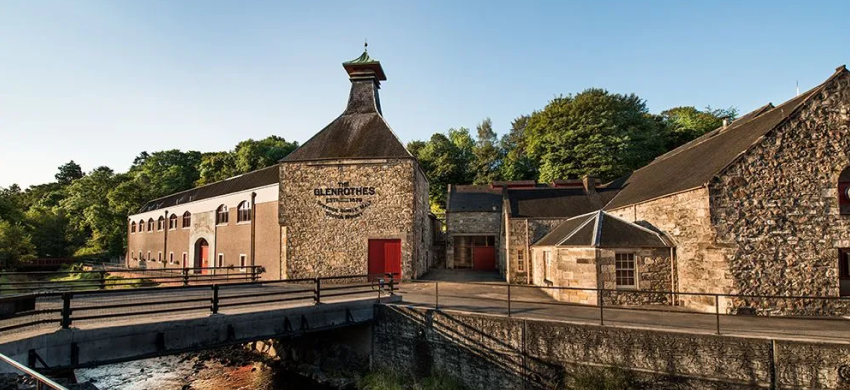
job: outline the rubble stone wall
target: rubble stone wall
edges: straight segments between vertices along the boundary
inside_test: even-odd
[[[661,231],[674,241],[675,251],[676,290],[682,292],[705,293],[734,293],[728,263],[724,253],[724,245],[716,243],[716,235],[712,223],[708,192],[707,188],[699,188],[692,190],[678,193],[665,197],[608,211],[613,215],[631,222],[650,225]],[[715,303],[714,296],[692,296],[680,295],[679,300],[686,306],[699,310],[714,312]]]
[[[470,390],[509,389],[541,389],[562,388],[561,381],[570,373],[584,367],[597,368],[614,367],[631,371],[651,380],[650,388],[687,390],[708,389],[770,389],[774,382],[781,389],[847,389],[850,385],[850,347],[845,343],[822,343],[675,332],[537,320],[424,309],[391,305],[376,305],[372,368],[386,368],[425,377],[435,370],[445,372],[457,378]]]
[[[422,249],[428,242],[426,233],[417,236],[416,232],[427,227],[417,225],[417,220],[427,218],[428,209],[416,210],[427,206],[427,187],[417,183],[418,168],[412,159],[376,159],[372,160],[338,160],[307,162],[286,162],[282,164],[279,209],[286,278],[367,274],[368,270],[368,243],[370,239],[400,239],[402,248],[402,276],[407,279],[419,276],[427,268],[426,251]]]
[[[735,291],[744,294],[772,295],[839,296],[838,248],[850,248],[850,215],[839,215],[838,177],[841,171],[850,166],[850,75],[846,71],[830,81],[786,122],[766,136],[710,184],[713,212],[712,221],[717,227],[718,241],[729,248],[723,252],[728,262]],[[836,314],[847,315],[850,311],[846,302],[802,299],[766,299],[761,301],[735,302],[735,306],[751,306],[764,312],[807,314]]]

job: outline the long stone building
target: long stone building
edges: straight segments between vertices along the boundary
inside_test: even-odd
[[[417,160],[408,152],[383,118],[378,91],[386,76],[381,64],[365,52],[356,59],[342,64],[352,82],[348,103],[342,114],[277,165],[215,183],[150,201],[137,214],[129,216],[127,264],[132,267],[170,268],[263,266],[263,279],[280,279],[329,276],[394,273],[405,279],[418,277],[430,267],[434,234],[428,201],[429,183]]]

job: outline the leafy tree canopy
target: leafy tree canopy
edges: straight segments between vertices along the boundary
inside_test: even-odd
[[[644,101],[635,95],[612,94],[602,89],[588,89],[576,95],[570,95],[552,100],[543,110],[533,113],[529,119],[524,131],[527,153],[533,159],[539,161],[539,180],[545,182],[557,179],[579,177],[583,175],[592,175],[608,180],[621,176],[645,164],[665,150],[662,127],[648,112]]]

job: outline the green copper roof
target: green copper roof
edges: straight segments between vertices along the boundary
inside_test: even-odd
[[[378,61],[373,59],[369,56],[367,51],[363,50],[365,51],[357,58],[343,63],[343,65],[350,65],[367,64],[378,63]]]

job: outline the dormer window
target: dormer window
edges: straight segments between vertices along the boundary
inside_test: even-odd
[[[229,219],[228,213],[228,209],[226,205],[222,205],[220,206],[219,206],[216,212],[216,224],[227,224]]]

